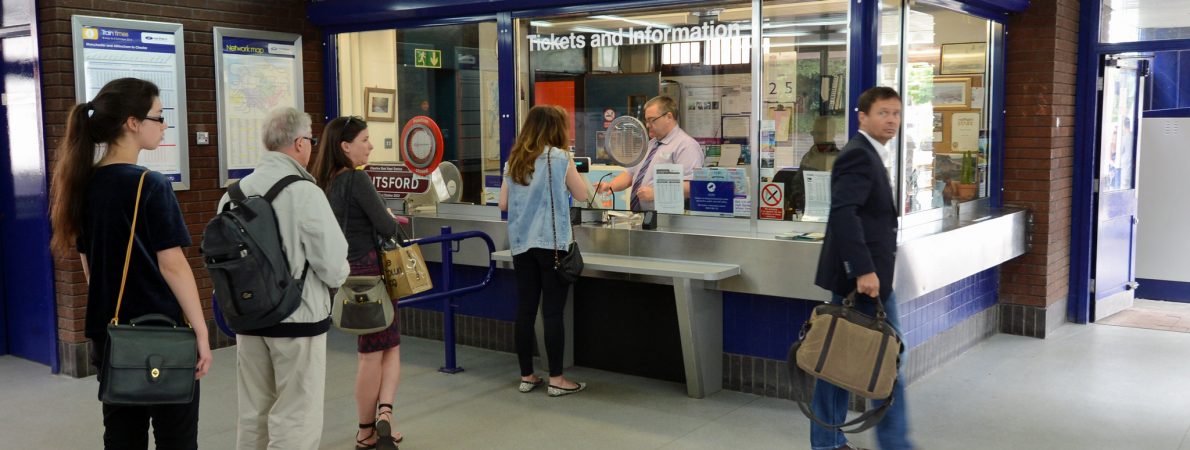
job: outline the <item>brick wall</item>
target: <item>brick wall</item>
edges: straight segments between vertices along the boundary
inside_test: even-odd
[[[1008,23],[1006,85],[1005,204],[1026,207],[1033,215],[1029,252],[1003,266],[1000,293],[1002,303],[1041,309],[1051,308],[1048,314],[1065,314],[1064,301],[1068,295],[1074,141],[1076,79],[1079,5],[1077,0],[1035,0],[1024,13],[1013,16]]]
[[[322,47],[320,32],[306,21],[305,1],[297,0],[143,0],[135,2],[110,0],[43,0],[38,2],[40,51],[42,59],[47,159],[52,169],[55,159],[54,149],[63,137],[67,110],[75,103],[73,55],[70,25],[71,15],[82,15],[181,23],[184,29],[188,131],[191,190],[176,192],[195,245],[185,250],[195,274],[207,317],[211,319],[209,292],[213,288],[197,251],[202,229],[214,213],[216,203],[225,190],[218,188],[217,145],[197,145],[194,132],[209,131],[213,144],[218,142],[212,27],[218,26],[297,33],[303,36],[305,107],[315,121],[315,136],[320,133],[324,107],[322,79]],[[78,254],[55,255],[55,281],[59,335],[63,374],[86,376],[90,370],[86,363],[83,327],[86,299],[86,286]],[[213,339],[218,332],[212,328]],[[217,344],[227,344],[221,338]]]

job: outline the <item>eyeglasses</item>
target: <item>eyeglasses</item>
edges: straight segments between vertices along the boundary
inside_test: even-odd
[[[345,128],[351,125],[354,121],[358,121],[362,124],[365,122],[363,118],[359,116],[348,116],[346,121],[344,125]]]
[[[313,137],[302,136],[298,138],[300,139],[304,139],[309,140],[312,147],[316,147],[318,143],[318,139]]]
[[[659,116],[652,118],[646,118],[645,122],[646,126],[652,126],[656,120],[666,116],[667,115],[671,112],[667,112]]]
[[[147,116],[143,119],[157,122],[161,124],[165,124],[165,118],[162,116]]]

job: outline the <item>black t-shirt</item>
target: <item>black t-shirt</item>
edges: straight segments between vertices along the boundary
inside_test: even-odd
[[[80,233],[77,242],[77,251],[86,255],[90,277],[85,327],[85,335],[97,343],[106,339],[105,329],[115,313],[137,192],[137,186],[144,167],[130,164],[112,164],[96,168],[85,195]],[[157,258],[158,251],[191,244],[191,239],[170,181],[158,172],[149,172],[145,178],[141,195],[134,242],[129,260],[127,278],[119,315],[120,324],[149,313],[163,314],[182,324],[184,316],[175,296],[161,274]]]

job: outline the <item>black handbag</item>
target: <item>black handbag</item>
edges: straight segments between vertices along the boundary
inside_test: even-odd
[[[548,189],[550,196],[551,228],[553,232],[554,252],[554,268],[557,275],[564,283],[571,284],[578,280],[581,275],[584,265],[583,259],[577,243],[572,239],[568,246],[566,256],[561,256],[557,249],[558,245],[557,237],[555,204],[552,186],[552,164],[550,154],[553,148],[547,148],[547,173]]]
[[[120,324],[119,317],[135,232],[141,194],[146,171],[140,179],[115,313],[106,330],[107,339],[100,382],[99,400],[106,404],[133,405],[187,404],[192,401],[195,388],[195,372],[198,360],[196,335],[189,326],[180,327],[170,318],[161,314],[149,314],[133,319],[126,324]],[[164,325],[153,325],[149,323],[161,323]]]

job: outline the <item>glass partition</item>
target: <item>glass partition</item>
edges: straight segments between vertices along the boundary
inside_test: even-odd
[[[481,204],[495,203],[499,187],[484,189],[489,177],[499,178],[500,153],[499,148],[497,35],[495,22],[337,34],[339,114],[360,116],[368,120],[370,140],[375,147],[369,161],[374,164],[402,164],[400,145],[402,131],[415,117],[427,117],[440,129],[443,140],[443,162],[434,175],[413,177],[433,187],[425,193],[410,195],[406,200],[409,212],[432,211],[438,202]]]
[[[905,34],[904,101],[903,126],[900,138],[903,176],[903,212],[914,213],[939,208],[949,203],[967,201],[987,196],[988,127],[989,117],[985,112],[988,99],[988,65],[990,21],[950,10],[927,5],[917,5],[907,9],[907,30]]]
[[[766,200],[771,204],[761,204],[761,219],[796,220],[806,212],[806,172],[829,172],[835,154],[847,140],[848,1],[784,0],[762,4],[762,64],[753,64],[751,2],[705,2],[692,6],[622,10],[592,14],[537,17],[518,21],[518,85],[530,94],[518,107],[519,112],[540,104],[557,104],[572,114],[572,145],[576,156],[592,158],[593,165],[588,177],[592,184],[612,181],[616,195],[599,194],[590,207],[616,209],[635,209],[634,197],[642,193],[638,181],[645,187],[679,176],[683,183],[679,196],[639,202],[662,213],[751,218],[754,202]],[[616,154],[617,117],[634,116],[650,133],[645,148],[626,161]],[[685,150],[667,149],[669,137],[658,135],[669,129],[654,124],[670,121],[676,134],[688,136],[698,160],[676,156]],[[647,109],[646,103],[657,95],[673,99],[674,111]],[[669,176],[655,179],[651,169],[640,170],[646,163],[657,166],[668,164]],[[754,70],[763,70],[764,81],[756,94],[751,79]],[[663,145],[653,161],[648,158],[659,137]],[[753,94],[762,98],[761,111],[754,111]],[[720,188],[730,182],[731,194],[724,197]],[[823,177],[815,175],[808,181],[821,183]]]
[[[825,222],[829,211],[829,174],[840,150],[848,140],[848,2],[773,1],[763,3],[762,49],[764,55],[760,144],[760,179],[771,184],[760,185],[757,196],[760,200],[759,218],[763,220],[801,220]]]
[[[522,19],[518,23],[519,85],[529,93],[517,110],[524,111],[535,105],[558,105],[570,113],[572,148],[576,156],[590,158],[593,164],[587,176],[592,185],[611,185],[611,191],[596,195],[587,207],[622,210],[655,210],[659,212],[750,218],[752,144],[750,135],[752,46],[750,2],[707,2],[692,6],[601,11],[597,14],[579,14]],[[702,201],[708,195],[715,197],[709,204]],[[660,96],[670,101],[649,102]]]

